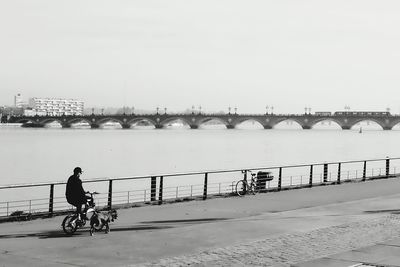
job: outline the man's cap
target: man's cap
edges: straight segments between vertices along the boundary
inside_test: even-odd
[[[76,167],[75,169],[74,167],[74,174],[81,173],[82,173],[82,169],[80,167]]]

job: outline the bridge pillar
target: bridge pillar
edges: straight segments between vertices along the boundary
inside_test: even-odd
[[[200,127],[197,125],[190,125],[190,128],[193,129],[197,129]]]
[[[273,126],[271,125],[263,125],[264,129],[273,129]]]
[[[71,128],[71,125],[69,124],[62,124],[62,128]]]
[[[227,129],[233,129],[236,127],[234,125],[228,124],[230,125],[226,125]]]
[[[313,128],[309,125],[302,125],[302,128],[306,130],[312,129]]]
[[[351,126],[345,125],[340,127],[344,130],[350,130],[351,128]]]
[[[129,124],[122,124],[122,128],[125,129],[130,129],[131,127],[131,125]]]
[[[97,129],[101,126],[97,124],[96,124],[92,124],[90,125],[92,129]]]
[[[158,129],[162,129],[164,126],[160,124],[158,124],[154,126],[156,127],[154,128]]]
[[[392,127],[390,126],[385,126],[384,125],[383,130],[392,130]]]

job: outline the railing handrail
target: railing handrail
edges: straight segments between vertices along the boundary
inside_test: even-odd
[[[333,164],[342,164],[351,163],[370,162],[386,160],[396,160],[400,159],[400,157],[391,158],[387,157],[385,158],[362,160],[338,161],[334,162],[312,163],[293,165],[276,166],[268,167],[249,167],[237,169],[219,170],[198,171],[177,173],[161,174],[142,175],[138,176],[125,177],[109,178],[111,177],[88,179],[90,180],[82,180],[83,183],[89,183],[109,181],[111,180],[115,181],[126,180],[147,179],[153,177],[161,177],[159,176],[168,177],[198,175],[207,173],[209,174],[222,173],[237,172],[245,170],[265,170],[278,169],[307,167],[311,165],[316,166],[322,166],[326,164],[330,165]],[[67,183],[64,181],[56,181],[54,182],[31,183],[4,185],[0,186],[0,190],[3,189],[21,188],[32,187],[36,187],[54,185],[62,185]]]

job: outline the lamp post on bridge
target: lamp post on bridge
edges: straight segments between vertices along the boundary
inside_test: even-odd
[[[102,108],[101,111],[101,115],[104,115],[104,108]]]
[[[272,111],[274,111],[274,107],[272,105],[271,107],[271,114],[272,116],[274,112]]]
[[[194,114],[194,108],[195,108],[193,104],[192,106],[192,114]]]
[[[94,115],[94,108],[92,108],[92,115]]]
[[[231,114],[231,107],[229,105],[228,110],[228,114]]]
[[[201,111],[202,107],[200,105],[199,107],[199,114],[201,114]]]
[[[237,115],[237,107],[234,108],[235,112],[235,115]]]
[[[156,114],[159,115],[159,107],[157,107],[156,110]]]
[[[168,108],[164,107],[164,112],[165,116],[167,113],[167,109]]]
[[[266,109],[266,115],[268,115],[269,110],[269,106],[267,104]]]
[[[134,106],[132,106],[132,115],[134,115]]]

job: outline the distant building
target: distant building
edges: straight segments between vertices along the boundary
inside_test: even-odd
[[[24,108],[22,107],[26,106],[26,104],[23,99],[21,94],[19,93],[15,96],[14,97],[14,107],[19,108]]]
[[[29,106],[32,110],[32,112],[28,112],[33,115],[49,115],[53,116],[72,115],[83,115],[84,107],[84,102],[80,100],[72,99],[45,98],[29,98]]]

